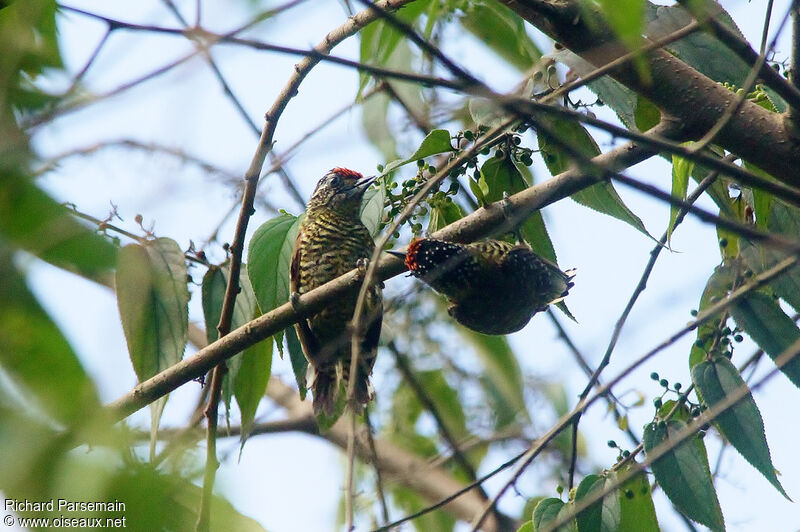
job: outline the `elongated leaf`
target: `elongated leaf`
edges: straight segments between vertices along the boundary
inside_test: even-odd
[[[480,334],[463,327],[457,328],[473,346],[484,368],[483,376],[481,380],[487,391],[489,398],[494,404],[493,410],[496,416],[495,423],[497,428],[501,428],[513,422],[521,417],[527,419],[528,415],[524,400],[522,375],[519,365],[505,336],[490,336]]]
[[[382,220],[385,197],[385,186],[382,180],[376,188],[371,188],[366,191],[361,207],[360,214],[361,221],[367,228],[373,238],[379,234]]]
[[[56,266],[91,277],[110,272],[116,263],[118,249],[106,239],[77,221],[67,208],[57,203],[35,185],[30,179],[14,172],[4,173],[0,172],[0,234],[13,244]]]
[[[656,532],[660,530],[652,498],[651,488],[647,476],[644,472],[639,472],[619,487],[619,496],[621,520],[619,527],[619,532]],[[609,472],[609,480],[616,477],[617,473]],[[623,468],[617,474],[625,474],[629,468]]]
[[[466,424],[466,418],[457,392],[449,385],[440,369],[417,372],[417,378],[431,400],[447,428],[454,437],[460,440],[468,435]]]
[[[691,519],[716,531],[725,530],[725,525],[709,469],[704,443],[698,436],[694,435],[679,444],[669,452],[651,464],[652,472],[665,493],[679,511]],[[686,425],[685,421],[673,420],[654,422],[646,426],[643,439],[644,448],[647,455],[662,444],[669,444],[671,437],[682,430]]]
[[[567,521],[567,523],[555,529],[551,529],[553,524],[573,509],[571,504],[565,503],[559,499],[555,498],[545,498],[534,509],[532,522],[534,530],[538,531],[546,529],[555,532],[577,532],[578,528],[574,519]]]
[[[582,125],[572,120],[549,121],[549,131],[554,137],[538,132],[538,142],[544,161],[550,172],[554,176],[565,171],[571,167],[574,161],[563,149],[562,144],[567,143],[583,157],[591,158],[601,153],[599,148],[594,140]],[[622,201],[611,183],[603,181],[576,193],[570,197],[578,203],[627,223],[651,238],[640,218],[633,213]]]
[[[772,232],[784,235],[790,238],[795,238],[800,232],[800,209],[789,205],[774,197],[770,202],[770,213],[768,217],[768,229]],[[759,273],[771,267],[786,257],[787,253],[768,246],[748,242],[743,239],[741,254],[747,264],[755,273]],[[794,268],[771,281],[770,285],[773,291],[793,307],[796,311],[800,311],[800,269]]]
[[[228,361],[228,370],[224,378],[222,392],[226,407],[230,407],[231,398],[235,397],[241,413],[241,423],[242,427],[241,440],[243,444],[252,425],[257,407],[265,391],[270,373],[273,348],[271,339],[256,343]],[[202,288],[202,299],[208,339],[211,343],[218,338],[216,327],[220,315],[230,268],[226,267],[211,267],[204,277]],[[237,329],[258,315],[258,309],[252,287],[247,274],[247,265],[243,264],[240,280],[240,291],[237,295],[231,326]]]
[[[428,134],[414,153],[408,159],[393,161],[387,164],[382,175],[385,175],[399,167],[409,163],[414,162],[429,156],[454,150],[451,143],[451,136],[448,130],[438,129],[432,131]]]
[[[523,20],[502,4],[493,2],[483,3],[471,2],[465,5],[464,14],[459,20],[461,24],[494,52],[523,73],[529,69],[542,57],[542,53],[527,33]]]
[[[293,326],[285,329],[285,335],[291,363],[294,375],[299,389],[299,393],[301,400],[305,399],[307,392],[306,374],[308,366],[308,362],[303,353],[302,348]]]
[[[22,276],[13,265],[11,250],[0,241],[0,352],[0,367],[21,389],[26,398],[28,392],[35,397],[34,403],[39,402],[49,416],[68,426],[80,422],[99,408],[99,401],[94,387],[68,342],[29,290]]]
[[[754,292],[745,298],[741,299],[731,307],[731,313],[738,326],[750,336],[773,360],[800,338],[800,330],[791,318],[783,312],[775,299],[763,292]],[[800,357],[795,357],[780,369],[796,387],[800,387]]]
[[[709,307],[726,296],[737,276],[737,269],[730,265],[722,265],[715,268],[707,283],[701,296],[698,311],[702,311]],[[713,318],[698,327],[697,340],[693,345],[690,352],[689,362],[690,368],[703,361],[714,343],[716,336],[718,319]]]
[[[576,519],[579,532],[597,531],[602,532],[616,532],[619,528],[621,519],[619,491],[615,490],[605,496],[581,512]],[[593,496],[603,490],[607,482],[606,476],[588,474],[578,486],[575,495],[575,504],[579,503],[582,499]]]
[[[445,200],[441,201],[430,200],[431,208],[429,219],[429,223],[427,231],[428,234],[435,232],[452,223],[464,217],[465,214],[462,208],[448,196]]]
[[[293,239],[290,231],[298,222],[299,218],[288,214],[282,214],[261,225],[255,232],[249,244],[248,257],[248,273],[261,313],[266,313],[289,300],[289,266],[293,244]]]
[[[645,0],[597,0],[609,25],[622,41],[631,48],[634,48],[640,44],[644,21],[644,12]]]
[[[186,285],[188,273],[183,253],[175,241],[167,238],[158,238],[143,245],[133,244],[123,247],[120,251],[116,280],[119,310],[132,364],[139,380],[143,381],[178,362],[182,357],[187,342],[189,293]],[[151,404],[151,437],[155,438],[159,420],[166,401],[165,397]]]
[[[767,478],[770,483],[783,495],[788,499],[787,495],[779,481],[772,463],[764,429],[762,417],[752,396],[749,392],[744,398],[718,417],[713,423],[722,434],[745,459]],[[704,402],[711,408],[736,391],[748,387],[736,368],[727,357],[716,357],[697,364],[692,370],[692,379]]]
[[[268,339],[249,347],[236,357],[239,361],[236,368],[236,372],[231,377],[233,392],[241,413],[241,435],[240,439],[242,447],[253,425],[256,412],[261,399],[264,395],[271,372],[273,349],[273,341]]]
[[[689,178],[694,168],[694,162],[676,155],[672,155],[672,188],[671,193],[673,197],[683,200],[686,199],[688,187]],[[668,243],[671,238],[672,232],[680,209],[673,204],[670,209],[670,216],[668,228]]]

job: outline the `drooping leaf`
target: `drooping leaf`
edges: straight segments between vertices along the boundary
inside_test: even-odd
[[[522,373],[516,358],[505,336],[490,336],[481,334],[464,327],[457,328],[469,343],[473,346],[484,369],[481,380],[493,405],[496,427],[501,428],[519,419],[528,419],[528,414],[524,401]]]
[[[707,455],[703,441],[696,435],[692,435],[652,463],[651,468],[656,479],[665,493],[679,511],[691,519],[717,532],[725,529],[723,518],[709,469]],[[644,448],[647,455],[662,445],[671,445],[670,440],[687,426],[683,420],[672,420],[652,422],[646,426],[643,439]]]
[[[271,372],[273,349],[273,339],[267,339],[249,347],[235,357],[239,359],[235,372],[230,375],[234,394],[241,413],[241,445],[243,446],[252,428],[256,412],[261,399],[265,393]]]
[[[454,150],[451,143],[451,136],[448,130],[441,129],[431,130],[414,153],[408,159],[393,161],[387,164],[382,175],[385,175],[399,167],[409,163],[414,162],[429,156]]]
[[[611,28],[620,39],[624,43],[630,48],[634,48],[640,45],[641,42],[644,22],[644,14],[645,0],[597,0],[602,12]]]
[[[32,180],[14,171],[3,173],[0,169],[0,234],[12,244],[21,248],[54,265],[90,277],[111,272],[116,264],[117,249],[110,241],[78,222],[66,207],[58,204],[34,184]]]
[[[758,408],[749,390],[744,398],[715,419],[713,423],[722,434],[745,459],[767,478],[770,483],[783,495],[788,499],[787,495],[779,481],[772,463],[764,429],[763,421]],[[705,404],[712,408],[738,390],[748,388],[736,368],[727,357],[717,356],[697,364],[692,370],[692,379]]]
[[[231,399],[235,397],[241,413],[241,441],[244,442],[252,425],[257,407],[265,391],[270,372],[273,349],[273,339],[268,339],[249,347],[226,362],[228,370],[224,377],[222,391],[226,407],[229,411]],[[218,338],[216,327],[221,313],[229,272],[228,265],[221,267],[211,267],[203,278],[202,299],[207,335],[210,344]],[[247,273],[247,264],[241,264],[240,290],[236,297],[236,302],[231,322],[231,330],[240,327],[258,315],[258,307]]]
[[[119,310],[132,364],[140,383],[180,361],[187,342],[189,293],[187,287],[188,271],[183,253],[175,241],[167,238],[159,238],[141,244],[130,244],[120,250],[116,281]],[[151,405],[151,437],[155,438],[159,420],[166,401],[165,396]]]
[[[601,153],[595,141],[582,125],[572,120],[554,120],[548,122],[548,134],[538,131],[538,142],[544,161],[550,172],[554,176],[563,172],[570,168],[575,162],[564,149],[563,145],[568,143],[580,156],[589,159]],[[632,226],[646,235],[650,236],[640,218],[633,213],[622,201],[611,183],[602,181],[572,195],[572,199],[579,203],[592,209],[620,220]]]
[[[293,326],[286,328],[284,332],[286,339],[287,346],[293,371],[298,387],[301,400],[305,400],[307,392],[306,374],[308,366],[308,362],[303,353],[302,348],[295,330]]]
[[[737,273],[735,267],[731,265],[722,265],[717,267],[709,278],[702,294],[698,309],[701,312],[726,296],[736,278]],[[717,337],[717,325],[719,319],[714,317],[698,327],[696,342],[692,345],[689,360],[690,368],[703,361],[714,344]]]
[[[661,121],[661,114],[658,108],[649,100],[643,96],[637,95],[636,105],[634,111],[635,126],[639,131],[644,132],[650,129],[656,125]]]
[[[731,313],[737,325],[753,339],[773,360],[800,339],[800,330],[792,319],[784,313],[774,298],[764,292],[754,292],[737,301],[731,308]],[[796,387],[800,387],[800,357],[795,357],[780,369]]]
[[[676,155],[672,155],[672,196],[678,199],[685,200],[687,195],[689,178],[694,168],[694,162]],[[675,224],[680,208],[671,204],[670,211],[670,216],[668,228],[668,242],[670,241]]]
[[[455,525],[455,519],[449,514],[441,510],[437,510],[425,514],[412,522],[416,531],[421,532],[453,532]],[[430,504],[415,491],[403,486],[398,486],[392,490],[392,496],[393,500],[398,507],[402,509],[404,513],[416,513]]]
[[[770,213],[768,217],[768,231],[793,238],[800,233],[800,209],[789,205],[774,197],[770,203]],[[773,266],[786,257],[787,253],[770,246],[752,243],[743,239],[741,254],[747,265],[754,273],[758,274]],[[774,279],[770,284],[771,289],[796,310],[800,310],[800,269],[794,268]]]
[[[531,68],[542,56],[542,52],[527,33],[523,20],[504,5],[493,2],[482,3],[470,2],[464,6],[463,15],[459,20],[461,24],[494,52],[520,71],[524,72]]]
[[[557,498],[545,498],[534,509],[532,522],[534,531],[545,530],[553,530],[553,532],[577,532],[578,528],[574,518],[569,520],[564,524],[554,529],[552,528],[553,524],[562,519],[573,510],[573,505],[565,503]]]
[[[48,416],[68,426],[81,422],[85,416],[91,416],[99,407],[99,400],[93,385],[65,337],[37,301],[26,285],[23,277],[14,266],[10,249],[0,240],[0,337],[0,369],[18,386],[25,397],[30,393],[33,397],[32,403],[41,405]]]
[[[660,530],[652,498],[651,487],[646,474],[640,471],[619,487],[619,497],[621,521],[619,527],[619,532],[656,532]],[[630,470],[626,467],[615,473],[609,473],[609,480]]]
[[[667,45],[666,48],[682,60],[711,79],[722,83],[726,82],[740,87],[746,78],[750,68],[743,60],[720,41],[707,32],[695,32],[690,35]],[[645,9],[645,17],[647,21],[647,35],[652,39],[661,39],[690,23],[693,17],[681,6],[662,6],[647,2]],[[707,2],[702,5],[713,13],[715,19],[733,29],[741,36],[742,35],[731,18],[720,4]]]
[[[431,208],[427,233],[431,234],[456,221],[464,217],[465,214],[462,208],[448,196],[444,200],[438,201],[432,198],[429,201]]]
[[[614,490],[582,511],[576,517],[578,532],[596,531],[601,532],[616,532],[619,528],[621,519],[620,506],[620,496],[618,491]],[[591,497],[603,490],[609,479],[601,475],[588,475],[577,487],[575,495],[575,503],[579,504],[584,498]]]
[[[286,214],[282,214],[267,221],[256,230],[249,244],[248,253],[248,274],[261,312],[266,313],[288,301],[289,291],[289,265],[291,258],[291,251],[294,239],[290,233],[293,227],[298,225],[299,217]],[[289,249],[288,253],[284,253],[284,249]]]
[[[360,217],[362,222],[367,228],[374,239],[380,231],[383,214],[384,202],[386,193],[383,181],[380,181],[377,187],[366,190],[360,211]]]

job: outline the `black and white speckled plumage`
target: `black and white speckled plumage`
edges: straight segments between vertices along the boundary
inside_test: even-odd
[[[371,181],[365,179],[357,172],[335,167],[318,184],[309,202],[305,218],[301,223],[295,243],[290,272],[290,291],[302,294],[316,288],[356,267],[359,259],[368,259],[373,252],[374,243],[367,229],[360,220],[359,213],[364,192]],[[347,326],[351,320],[355,309],[356,295],[352,294],[295,325],[304,353],[315,373],[311,386],[314,396],[314,409],[331,415],[339,388],[339,376],[348,382],[351,356],[351,334]],[[373,286],[368,293],[365,312],[366,331],[362,347],[356,386],[356,398],[361,403],[367,403],[371,397],[369,379],[375,359],[382,320],[382,295],[380,286]]]
[[[468,244],[460,244],[427,238],[412,241],[405,256],[405,262],[410,271],[437,291],[449,297],[449,314],[462,324],[483,334],[506,334],[517,331],[526,325],[533,315],[565,297],[572,285],[573,271],[563,272],[555,265],[534,253],[527,245],[494,240],[489,240]]]

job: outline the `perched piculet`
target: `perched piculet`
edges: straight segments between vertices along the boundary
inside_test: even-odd
[[[449,299],[448,313],[461,324],[480,333],[492,335],[508,334],[519,330],[525,326],[534,314],[563,299],[573,285],[574,270],[562,271],[554,264],[536,254],[525,244],[513,244],[497,240],[489,240],[466,244],[455,243],[423,237],[411,242],[406,253],[389,252],[402,258],[412,274]]]
[[[299,228],[290,267],[290,289],[293,294],[303,294],[357,267],[360,261],[371,257],[375,246],[371,235],[360,219],[360,209],[364,193],[375,178],[364,178],[360,173],[342,168],[334,168],[320,180],[307,206],[306,215]],[[314,411],[332,415],[339,388],[340,377],[347,383],[350,377],[351,345],[351,331],[348,326],[353,316],[357,297],[354,292],[310,317],[294,325],[303,350],[313,370],[312,390]],[[362,404],[368,403],[372,395],[369,379],[375,360],[382,322],[382,292],[380,286],[374,285],[368,292],[364,313],[365,333],[362,345],[355,385],[356,399]]]

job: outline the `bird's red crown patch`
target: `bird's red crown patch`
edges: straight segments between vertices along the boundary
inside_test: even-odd
[[[409,243],[406,254],[405,260],[405,264],[407,268],[411,271],[416,271],[418,267],[417,256],[420,247],[424,240],[423,239],[415,238]]]
[[[335,173],[340,175],[341,177],[348,178],[355,180],[359,180],[363,178],[363,176],[361,173],[345,168],[337,167],[330,170],[330,173]]]

